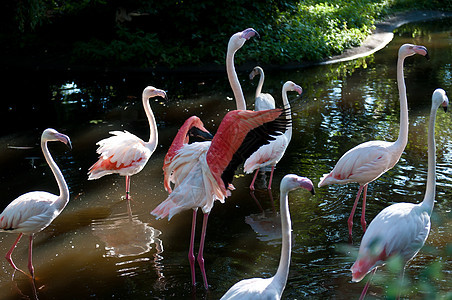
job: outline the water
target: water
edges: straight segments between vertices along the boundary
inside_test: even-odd
[[[286,80],[292,80],[304,88],[302,99],[289,95],[297,104],[292,142],[276,170],[271,195],[264,190],[256,191],[257,204],[248,189],[252,177],[239,172],[233,183],[237,189],[224,204],[215,204],[210,216],[204,255],[210,290],[205,292],[197,266],[197,289],[191,289],[189,264],[187,257],[191,220],[191,211],[179,214],[170,221],[156,220],[149,214],[167,195],[163,188],[161,168],[164,156],[177,130],[186,118],[196,113],[204,122],[206,127],[214,133],[224,114],[235,106],[225,73],[201,73],[189,76],[182,74],[92,74],[44,70],[36,72],[11,72],[5,86],[1,109],[0,166],[3,171],[0,176],[3,189],[2,208],[22,193],[32,190],[58,191],[50,171],[42,157],[38,139],[43,129],[53,127],[69,135],[74,143],[72,152],[57,142],[49,147],[65,176],[71,192],[71,200],[61,215],[46,229],[35,236],[33,257],[36,274],[35,287],[23,274],[16,274],[12,281],[12,269],[4,259],[0,260],[0,299],[38,298],[43,299],[217,299],[238,280],[253,277],[270,277],[275,273],[280,256],[279,207],[279,182],[286,173],[294,173],[311,178],[316,185],[321,175],[329,171],[344,152],[359,143],[373,139],[395,140],[398,134],[399,104],[396,80],[396,57],[399,46],[407,42],[424,45],[430,50],[430,62],[419,56],[405,59],[405,74],[410,112],[409,142],[400,162],[368,188],[367,222],[385,207],[396,202],[420,202],[424,194],[427,168],[427,123],[433,89],[441,87],[451,94],[451,19],[403,26],[389,46],[372,56],[346,63],[295,70],[267,71],[264,92],[270,92],[281,103],[280,89]],[[293,225],[293,249],[288,283],[283,295],[285,299],[324,298],[346,299],[359,297],[364,283],[351,283],[350,271],[362,233],[359,223],[360,210],[355,217],[353,246],[347,242],[347,221],[358,187],[356,183],[317,189],[315,197],[304,191],[291,192],[289,199]],[[450,290],[452,266],[450,262],[452,169],[451,116],[439,110],[436,125],[438,187],[430,235],[424,247],[407,268],[406,276],[410,282],[407,297],[422,298],[432,291],[443,295]],[[159,129],[159,146],[143,171],[132,177],[132,218],[128,216],[126,202],[122,200],[126,183],[123,177],[110,175],[95,181],[87,181],[87,169],[97,159],[95,143],[113,130],[127,130],[147,140],[149,129],[141,103],[141,93],[146,84],[168,90],[169,101],[151,101]],[[370,297],[382,298],[397,276],[387,267],[378,271],[369,292]],[[27,239],[23,238],[12,255],[19,268],[27,269]],[[257,82],[249,82],[245,71],[239,74],[249,107]],[[6,253],[17,236],[3,232],[0,236],[0,253]]]

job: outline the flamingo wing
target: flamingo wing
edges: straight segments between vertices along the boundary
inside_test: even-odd
[[[232,183],[232,181],[236,168],[253,153],[263,145],[268,143],[276,138],[274,136],[282,134],[291,125],[291,120],[286,118],[287,111],[280,109],[272,109],[274,110],[256,111],[232,111],[227,114],[223,120],[213,140],[207,156],[207,161],[215,177],[219,182],[223,181],[225,189]]]
[[[21,195],[8,205],[0,215],[0,229],[5,231],[20,232],[27,234],[36,233],[42,230],[48,226],[58,214],[58,210],[51,206],[59,198],[55,195],[47,192],[42,192],[34,191],[36,192],[31,192]]]
[[[357,182],[360,184],[368,183],[376,179],[393,166],[393,162],[399,160],[394,158],[394,152],[389,148],[393,143],[382,141],[371,141],[359,145],[349,150],[341,157],[332,171],[328,174],[324,174],[320,181],[318,186],[320,187],[325,185],[338,183],[340,184],[352,182]]]
[[[113,136],[102,140],[97,143],[98,147],[97,152],[100,156],[98,161],[89,169],[89,179],[97,179],[105,175],[116,173],[123,175],[132,175],[141,171],[154,151],[156,144],[152,145],[148,145],[142,140],[136,136],[126,131],[114,131],[109,133],[113,135]]]

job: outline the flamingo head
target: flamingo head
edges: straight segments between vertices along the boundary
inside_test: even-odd
[[[436,107],[435,108],[441,105],[443,108],[445,112],[447,112],[448,102],[449,104],[448,98],[445,91],[443,89],[439,88],[433,92],[432,99],[432,106]]]
[[[287,81],[283,86],[283,91],[294,91],[298,93],[298,94],[302,94],[303,91],[301,87],[293,82],[291,81]]]
[[[399,54],[399,57],[403,58],[417,54],[421,55],[429,59],[428,51],[426,47],[418,45],[408,44],[403,44],[399,49],[398,56]]]
[[[191,128],[188,130],[187,135],[188,139],[188,143],[198,142],[209,141],[213,139],[213,135],[204,127],[202,121],[198,118],[197,117],[197,122],[192,124]]]
[[[228,48],[233,50],[234,52],[241,48],[247,40],[256,35],[259,37],[259,35],[257,31],[252,28],[248,28],[241,32],[238,32],[231,36],[231,37],[228,44]]]
[[[165,99],[167,98],[166,92],[160,89],[158,89],[152,86],[147,86],[143,91],[143,99],[148,99],[154,97],[159,96]]]
[[[43,131],[41,138],[41,141],[45,142],[50,141],[58,141],[62,142],[67,145],[68,145],[69,148],[72,149],[72,146],[70,138],[67,135],[60,133],[54,129],[50,128],[47,129]]]
[[[253,80],[255,76],[256,76],[260,74],[260,72],[263,72],[262,68],[261,68],[257,66],[250,72],[249,76],[250,80]]]
[[[281,181],[280,187],[281,191],[291,191],[299,188],[303,188],[309,191],[314,195],[315,193],[314,186],[311,180],[305,177],[301,177],[294,174],[289,174],[285,176],[284,177]]]

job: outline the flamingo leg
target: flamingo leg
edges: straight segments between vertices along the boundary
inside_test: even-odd
[[[276,211],[275,204],[274,206],[274,201],[271,189],[266,190],[268,191],[269,197],[271,201],[273,213],[277,212]]]
[[[205,240],[207,224],[209,215],[209,213],[204,213],[203,223],[201,237],[199,250],[197,259],[202,273],[205,288],[207,291],[208,287],[207,279],[206,275],[204,263],[203,253]]]
[[[268,187],[269,190],[271,190],[271,187],[273,176],[275,166],[272,166],[270,176]]]
[[[130,183],[131,179],[130,176],[127,175],[126,178],[126,200],[130,200]]]
[[[29,238],[29,250],[28,268],[32,277],[33,279],[34,277],[34,268],[32,262],[32,252],[33,238],[33,234],[31,234]]]
[[[358,202],[359,199],[363,189],[368,184],[361,186],[360,187],[356,197],[352,210],[347,222],[348,224],[349,234],[350,240],[352,236],[353,215],[354,217],[355,212]]]
[[[259,167],[257,170],[256,168],[256,171],[252,181],[250,185],[250,190],[253,191],[255,190],[254,183],[255,185],[255,181],[257,177],[259,171]]]
[[[361,223],[364,233],[366,230],[366,226],[367,224],[365,218],[365,210],[366,202],[367,190],[368,184],[364,185],[363,198],[362,210],[361,219]]]
[[[14,269],[15,270],[22,272],[23,274],[27,275],[25,272],[18,268],[17,268],[12,259],[12,253],[17,245],[19,241],[23,235],[21,232],[18,237],[10,249],[7,253],[5,257],[6,259]]]
[[[374,268],[374,269],[371,273],[369,278],[360,296],[359,300],[364,300],[365,297],[367,293],[367,291],[370,285],[371,280],[377,269],[378,268]]]
[[[251,190],[250,193],[251,197],[253,198],[261,212],[262,212],[263,214],[264,210],[260,204],[260,203],[256,197],[253,190]]]
[[[193,211],[192,224],[190,242],[188,257],[190,265],[192,282],[192,284],[194,287],[196,282],[195,277],[195,271],[194,266],[195,268],[194,261],[195,263],[194,248],[195,230],[196,226],[197,208],[194,208]]]

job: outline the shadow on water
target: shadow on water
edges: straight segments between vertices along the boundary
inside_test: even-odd
[[[398,134],[399,106],[395,65],[399,46],[407,42],[424,45],[430,50],[431,62],[415,56],[405,61],[405,74],[410,112],[409,142],[399,164],[368,187],[367,222],[389,204],[400,202],[420,202],[424,194],[427,169],[427,125],[433,89],[441,87],[451,94],[452,54],[450,28],[452,20],[448,20],[406,25],[397,30],[395,39],[386,47],[372,56],[345,63],[294,70],[267,72],[263,92],[270,92],[281,104],[281,86],[288,79],[304,87],[303,98],[295,100],[300,107],[294,114],[292,142],[276,168],[271,193],[261,189],[250,195],[249,186],[252,176],[239,171],[234,181],[236,189],[224,204],[216,204],[211,212],[204,254],[210,291],[203,290],[200,269],[196,267],[197,285],[194,291],[190,283],[190,267],[187,259],[192,212],[183,212],[168,220],[155,220],[149,213],[168,196],[163,187],[162,162],[170,143],[184,120],[193,114],[200,116],[208,130],[214,132],[225,113],[236,106],[225,74],[200,73],[190,77],[174,74],[84,74],[44,72],[11,72],[0,108],[0,165],[3,171],[0,175],[4,196],[0,203],[1,209],[25,191],[42,190],[57,193],[58,189],[39,148],[39,138],[44,128],[53,127],[69,135],[74,143],[71,152],[60,145],[50,145],[50,151],[61,168],[70,188],[71,200],[60,216],[46,229],[35,236],[34,261],[37,276],[35,286],[22,274],[16,274],[11,281],[12,271],[6,260],[0,260],[0,299],[112,299],[218,299],[234,283],[244,278],[272,276],[276,271],[280,257],[279,182],[286,173],[294,173],[311,178],[315,185],[323,173],[329,172],[343,153],[359,143],[374,139],[395,140]],[[360,295],[364,283],[352,283],[349,269],[354,260],[362,231],[358,220],[359,212],[355,217],[353,246],[347,243],[347,220],[358,188],[357,183],[317,189],[315,197],[296,190],[289,198],[293,227],[293,251],[288,283],[284,293],[285,299],[316,298],[350,299]],[[405,271],[412,285],[406,297],[416,298],[428,297],[432,291],[443,295],[450,290],[452,266],[449,261],[451,240],[450,198],[452,183],[452,147],[451,136],[452,120],[449,114],[438,112],[436,133],[437,151],[437,193],[430,235],[423,249]],[[130,211],[122,198],[125,187],[124,177],[110,175],[94,181],[87,181],[87,169],[97,160],[96,143],[113,130],[127,130],[142,138],[149,137],[149,127],[141,103],[141,92],[147,84],[167,90],[169,99],[151,101],[159,131],[159,146],[143,171],[132,177]],[[369,294],[383,298],[395,275],[383,267]],[[28,243],[21,241],[12,255],[18,266],[26,268]],[[246,99],[253,99],[257,82],[249,82],[248,70],[239,74]],[[17,236],[5,233],[0,235],[0,253],[6,253]]]

